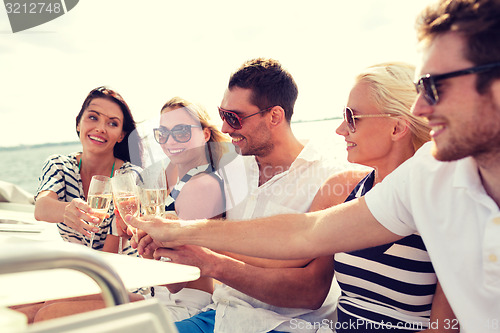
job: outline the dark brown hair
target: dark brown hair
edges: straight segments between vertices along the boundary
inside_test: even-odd
[[[136,124],[129,107],[120,94],[108,88],[101,86],[90,91],[83,103],[81,109],[76,118],[76,127],[79,124],[83,114],[94,98],[102,98],[113,102],[119,106],[124,116],[123,130],[126,134],[124,138],[121,142],[115,144],[114,149],[114,156],[124,161],[131,162],[137,165],[142,165],[142,146],[136,128]],[[77,129],[78,137],[80,134]]]
[[[462,35],[466,41],[466,46],[464,50],[464,57],[476,65],[482,65],[491,63],[500,62],[500,1],[496,0],[442,0],[426,8],[421,14],[417,20],[416,25],[419,41],[431,41],[437,36],[449,32],[456,32]],[[476,84],[476,88],[479,93],[484,93],[490,86],[492,81],[500,77],[500,68],[498,68],[478,75],[478,79]]]
[[[257,58],[246,62],[234,73],[231,75],[228,86],[230,91],[234,86],[252,90],[251,102],[262,110],[274,106],[280,106],[284,109],[287,122],[290,123],[293,113],[294,105],[298,95],[298,88],[291,74],[283,68],[279,62],[273,59]]]

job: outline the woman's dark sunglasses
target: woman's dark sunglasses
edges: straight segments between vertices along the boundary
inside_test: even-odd
[[[348,107],[345,107],[343,111],[343,116],[346,123],[349,129],[352,133],[355,133],[356,129],[355,123],[355,119],[362,118],[369,118],[374,117],[372,118],[379,117],[391,117],[394,115],[388,114],[372,114],[358,115],[354,115],[352,109]]]
[[[232,128],[236,130],[238,130],[242,128],[242,120],[264,112],[268,111],[274,107],[275,106],[272,106],[265,109],[259,111],[250,115],[243,117],[241,117],[236,113],[235,112],[218,107],[219,113],[220,116],[222,120],[227,122],[228,125]]]
[[[192,133],[191,128],[195,127],[200,128],[203,126],[197,125],[190,125],[180,124],[175,126],[170,130],[165,127],[161,126],[158,128],[153,129],[155,140],[160,144],[165,144],[170,136],[171,135],[176,142],[180,143],[184,143],[188,142],[191,138]]]
[[[439,98],[438,91],[436,85],[440,80],[466,75],[477,73],[485,72],[493,69],[500,66],[500,62],[477,66],[466,69],[435,75],[427,74],[419,78],[415,85],[418,94],[422,93],[424,98],[429,105],[435,105],[439,102]]]

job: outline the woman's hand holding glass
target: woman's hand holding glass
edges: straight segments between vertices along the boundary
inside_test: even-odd
[[[91,213],[92,211],[89,205],[83,200],[79,198],[75,198],[65,207],[64,218],[64,224],[79,233],[85,236],[90,237],[92,232],[96,232],[100,230],[95,224],[100,222],[99,218],[92,215]]]
[[[121,216],[117,208],[114,212],[115,214],[116,219],[117,235],[119,237],[123,237],[127,239],[131,238],[130,237],[130,235],[128,235],[128,225]]]

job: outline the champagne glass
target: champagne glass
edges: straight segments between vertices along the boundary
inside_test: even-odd
[[[127,214],[137,217],[140,211],[140,202],[138,194],[138,190],[135,179],[135,171],[129,170],[117,170],[111,180],[114,203],[122,218],[124,219]]]
[[[111,177],[113,195],[114,205],[119,212],[123,220],[127,214],[137,217],[140,212],[140,202],[135,178],[137,174],[134,170],[128,169],[123,170],[116,170],[112,179]],[[123,248],[122,237],[119,237],[118,253],[121,254]],[[129,225],[124,221],[127,226]]]
[[[141,213],[144,215],[148,215],[165,216],[165,204],[167,193],[167,186],[165,169],[162,167],[156,168],[154,166],[143,171],[137,183],[138,183],[141,205]]]
[[[112,198],[111,189],[111,185],[110,178],[106,176],[100,175],[94,175],[91,180],[87,196],[87,202],[90,207],[93,211],[93,216],[99,218],[99,222],[97,225],[100,227],[104,219],[106,218]],[[91,231],[91,237],[89,246],[92,248],[95,235],[95,233]]]

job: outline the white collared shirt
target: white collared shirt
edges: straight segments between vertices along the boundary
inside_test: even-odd
[[[308,211],[313,199],[322,184],[330,175],[343,170],[327,156],[318,150],[313,143],[305,144],[303,149],[289,169],[275,175],[265,183],[259,186],[259,168],[254,156],[238,156],[231,164],[224,167],[224,173],[227,214],[227,219],[248,219],[290,213],[302,213]]]
[[[452,162],[439,162],[430,155],[431,143],[427,143],[414,156],[385,178],[383,182],[365,195],[368,207],[376,219],[389,230],[400,235],[408,235],[418,230],[424,241],[440,282],[451,306],[460,323],[462,332],[500,332],[500,210],[496,203],[487,194],[482,184],[475,161],[470,157]]]
[[[302,213],[308,211],[313,199],[322,183],[332,174],[342,170],[331,159],[319,152],[310,142],[304,148],[289,169],[274,176],[267,182],[259,186],[259,169],[254,156],[239,156],[230,163],[225,165],[221,173],[225,181],[226,204],[228,209],[227,214],[227,219],[249,219],[287,213]],[[210,307],[216,310],[215,332],[222,333],[232,333],[236,331],[243,333],[266,332],[274,329],[279,331],[296,332],[317,332],[324,318],[330,318],[335,309],[340,290],[334,280],[329,296],[321,308],[317,310],[286,308],[272,306],[242,293],[226,285],[218,286],[213,295],[214,304]],[[320,332],[330,332],[324,328],[328,323],[323,323]]]

